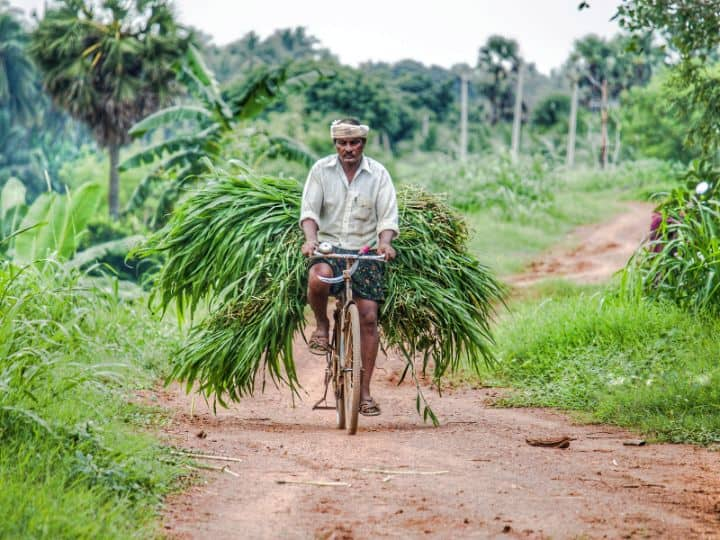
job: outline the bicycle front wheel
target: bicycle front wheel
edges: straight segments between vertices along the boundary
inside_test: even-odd
[[[357,429],[361,394],[362,361],[361,348],[360,324],[358,308],[355,304],[350,304],[347,309],[344,330],[344,352],[342,365],[343,371],[343,394],[345,405],[345,416],[347,432],[351,435],[356,433]]]

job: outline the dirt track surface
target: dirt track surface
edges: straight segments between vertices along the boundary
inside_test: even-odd
[[[626,211],[600,224],[583,226],[570,233],[563,244],[532,261],[525,272],[510,277],[507,281],[514,286],[527,286],[544,279],[561,278],[581,283],[598,283],[606,281],[615,272],[624,266],[630,256],[649,233],[653,205],[649,203],[632,202],[627,204]]]
[[[444,392],[442,398],[428,389],[424,390],[443,425],[438,429],[424,424],[415,411],[415,389],[411,384],[395,385],[403,362],[380,355],[373,390],[384,412],[380,417],[361,418],[358,434],[352,437],[334,428],[334,411],[311,411],[311,404],[321,395],[322,359],[307,353],[301,341],[295,345],[299,377],[309,395],[294,405],[288,392],[273,389],[214,414],[199,397],[191,409],[191,398],[175,386],[155,394],[160,403],[171,411],[172,421],[165,429],[166,440],[187,450],[243,459],[227,464],[239,477],[223,472],[201,471],[201,481],[184,493],[169,499],[164,518],[165,532],[172,538],[288,538],[292,539],[441,538],[720,538],[720,453],[685,445],[624,446],[624,442],[638,439],[638,435],[608,426],[574,424],[563,414],[541,409],[499,409],[488,405],[502,390],[464,387]],[[528,446],[526,438],[562,435],[573,439],[568,450]],[[278,481],[344,481],[352,487],[328,487]],[[224,462],[197,460],[208,465],[223,466]]]

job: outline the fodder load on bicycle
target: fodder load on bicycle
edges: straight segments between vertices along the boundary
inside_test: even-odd
[[[140,253],[145,256],[161,255],[167,260],[156,278],[153,301],[164,310],[173,304],[181,317],[189,315],[192,323],[187,341],[175,357],[170,378],[194,386],[223,405],[255,392],[258,381],[265,385],[265,375],[296,392],[299,387],[293,359],[293,338],[305,326],[306,261],[298,249],[304,239],[297,224],[303,185],[296,180],[244,174],[236,177],[216,170],[201,187],[190,194],[165,227],[153,235]],[[380,314],[383,344],[401,351],[414,370],[415,363],[439,385],[443,376],[464,366],[475,369],[492,360],[490,322],[494,307],[502,300],[503,287],[467,249],[468,230],[462,218],[441,199],[415,186],[401,186],[398,190],[401,235],[394,243],[399,256],[388,266],[386,299]]]

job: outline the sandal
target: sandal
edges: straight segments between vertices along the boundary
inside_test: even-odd
[[[368,400],[361,401],[359,411],[361,415],[368,416],[377,416],[381,414],[380,406],[371,398]]]
[[[329,338],[327,335],[321,334],[314,332],[311,336],[308,342],[308,346],[311,353],[318,355],[324,355],[330,351]]]

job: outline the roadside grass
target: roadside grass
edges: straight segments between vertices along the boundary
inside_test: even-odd
[[[177,462],[144,429],[163,420],[152,409],[133,403],[134,391],[152,384],[161,374],[165,361],[177,340],[175,327],[161,323],[150,316],[143,302],[124,301],[118,295],[98,290],[79,273],[65,273],[59,266],[54,276],[28,268],[22,271],[3,264],[0,268],[0,486],[0,538],[143,538],[159,536],[156,521],[162,496],[172,489],[181,472]]]
[[[587,412],[591,420],[635,428],[660,441],[685,442],[704,444],[720,442],[720,364],[719,320],[690,314],[670,304],[622,298],[610,288],[601,292],[572,287],[562,293],[547,297],[532,297],[515,304],[496,329],[498,365],[493,382],[510,385],[517,389],[501,403],[514,406],[540,406]]]

